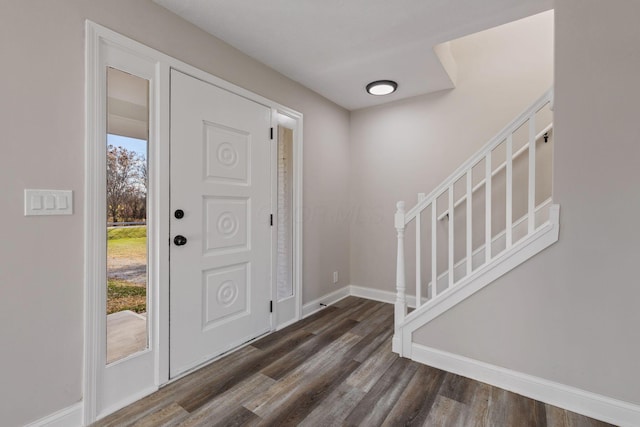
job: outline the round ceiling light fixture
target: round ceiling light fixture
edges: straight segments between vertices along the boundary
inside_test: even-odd
[[[395,81],[387,80],[379,80],[370,83],[366,86],[366,90],[369,94],[377,96],[381,96],[390,94],[396,91],[398,85]]]

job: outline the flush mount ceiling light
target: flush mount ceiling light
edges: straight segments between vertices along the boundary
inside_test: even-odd
[[[395,92],[398,86],[396,82],[389,80],[380,80],[369,83],[366,87],[366,89],[369,94],[378,96],[387,95]]]

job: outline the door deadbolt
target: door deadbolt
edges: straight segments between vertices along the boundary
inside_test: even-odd
[[[174,213],[175,218],[178,219],[182,219],[184,216],[184,211],[181,209],[177,209]]]

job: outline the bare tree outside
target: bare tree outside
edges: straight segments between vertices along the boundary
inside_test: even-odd
[[[138,76],[107,66],[107,129],[105,149],[106,159],[106,207],[105,211],[107,279],[106,298],[106,359],[107,365],[149,347],[147,314],[148,308],[147,288],[148,284],[147,193],[147,169],[149,142],[149,81]]]
[[[107,220],[112,222],[133,221],[144,221],[146,217],[147,173],[147,163],[145,159],[135,152],[119,146],[109,145],[107,149]]]
[[[106,214],[107,228],[107,364],[147,347],[146,331],[147,293],[147,235],[146,218],[147,178],[146,141],[140,140],[127,141],[129,148],[117,144],[107,144],[107,210]]]

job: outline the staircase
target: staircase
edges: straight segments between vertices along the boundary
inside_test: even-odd
[[[413,332],[558,240],[559,230],[559,205],[552,204],[551,191],[551,147],[546,145],[553,136],[552,107],[553,89],[552,88],[509,124],[479,151],[462,165],[447,179],[428,195],[419,193],[417,204],[407,211],[403,201],[397,203],[395,222],[398,239],[395,314],[395,329],[393,341],[393,351],[404,357],[411,358]],[[406,260],[415,260],[415,295],[407,297],[407,281]],[[405,254],[405,234],[415,231],[415,249],[413,254]],[[409,313],[407,301],[415,298],[415,310]]]

